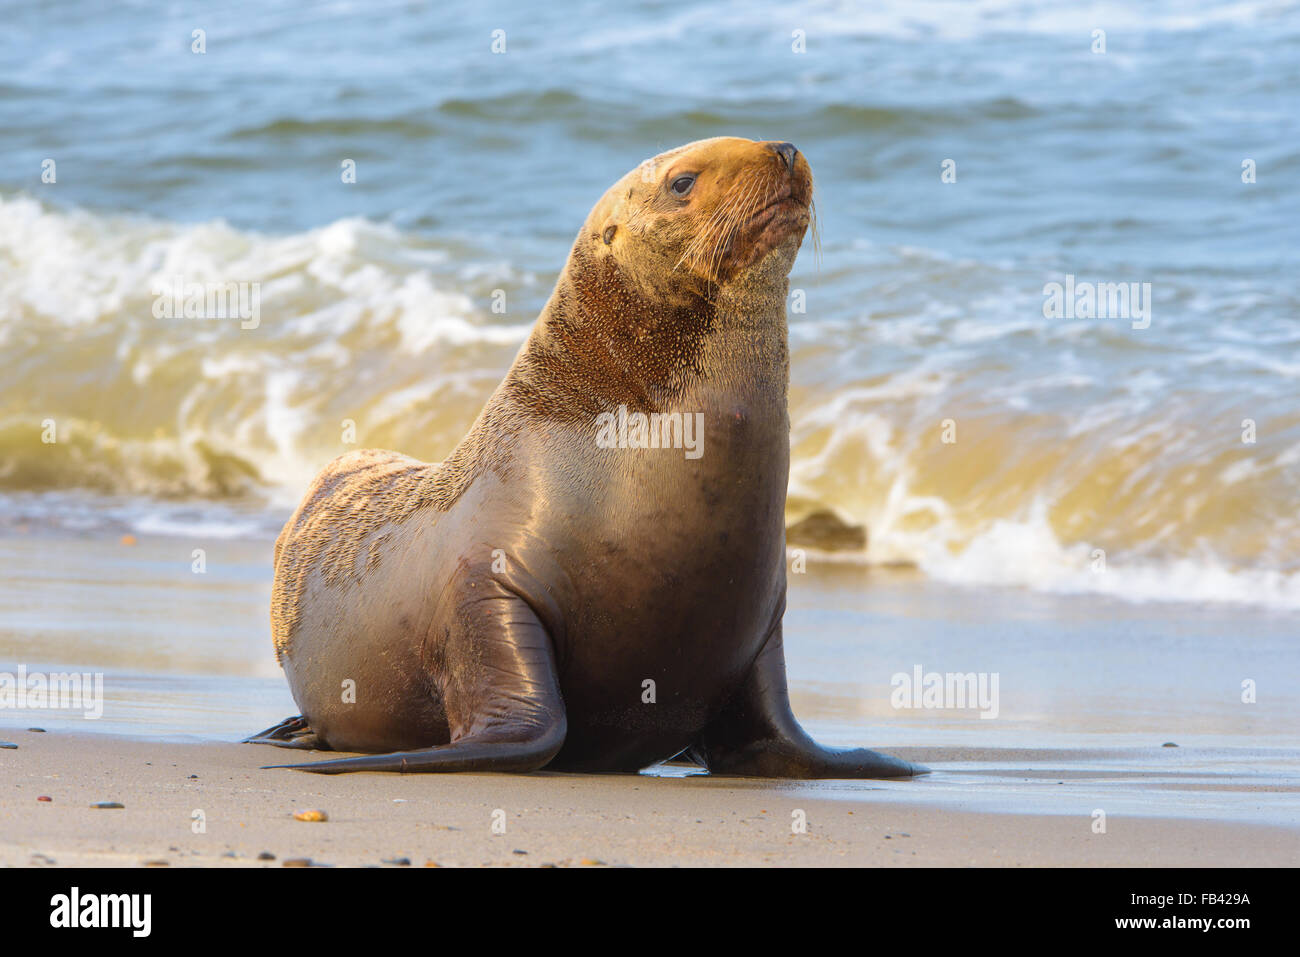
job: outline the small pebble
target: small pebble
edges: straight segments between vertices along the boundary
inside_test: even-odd
[[[525,850],[519,849],[515,849],[511,852],[516,855],[527,855],[528,852]]]
[[[285,867],[312,867],[314,862],[309,858],[295,858],[293,859],[286,859],[281,866]]]
[[[165,867],[169,866],[169,861],[160,859],[158,860],[150,860],[142,862],[144,867]]]
[[[1162,747],[1169,748],[1173,748],[1180,747],[1176,743],[1172,742],[1165,742]]]
[[[14,750],[18,749],[18,745],[14,743],[8,742],[0,741],[0,749],[5,749]]]
[[[239,854],[234,850],[223,853],[222,857],[227,858],[238,858]]]
[[[46,729],[38,727],[33,727],[26,729],[30,732],[39,733],[46,733]]]
[[[310,822],[323,822],[328,821],[328,816],[325,811],[316,809],[309,809],[294,812],[293,816],[296,820]]]
[[[117,802],[106,801],[102,802],[92,803],[89,807],[97,809],[123,809],[124,805]]]
[[[582,866],[602,866],[606,863],[597,859],[583,858],[578,862]]]
[[[410,866],[412,861],[407,857],[397,857],[399,858],[387,859],[383,859],[381,863],[398,866]]]
[[[276,855],[268,851],[260,852],[257,859],[265,861],[276,860]]]
[[[52,802],[52,798],[49,796],[38,796],[37,801],[40,802]]]

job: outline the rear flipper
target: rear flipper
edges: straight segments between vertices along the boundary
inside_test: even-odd
[[[865,749],[842,749],[820,746],[799,726],[789,705],[781,626],[778,622],[737,696],[707,728],[687,753],[714,774],[782,778],[893,778],[928,773],[928,768]]]
[[[444,659],[455,663],[442,688],[452,742],[418,750],[343,758],[308,764],[273,766],[329,774],[359,771],[407,772],[527,772],[546,766],[564,744],[567,726],[550,636],[527,603],[490,578],[477,578],[473,592],[465,598],[457,618],[459,626],[448,636]]]
[[[492,733],[468,735],[448,744],[420,750],[342,758],[306,764],[270,766],[265,768],[286,768],[325,774],[371,771],[404,773],[465,771],[474,772],[528,772],[544,767],[558,751],[564,740],[565,722],[562,714],[558,723],[541,729],[521,725],[497,727]]]
[[[240,743],[254,743],[271,745],[279,747],[309,750],[330,750],[327,744],[312,730],[303,716],[292,716],[279,723],[245,739]]]

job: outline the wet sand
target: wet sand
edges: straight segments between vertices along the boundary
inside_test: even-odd
[[[211,741],[161,742],[99,734],[37,733],[0,728],[0,739],[19,744],[18,750],[0,750],[0,866],[283,866],[286,860],[307,859],[324,866],[376,866],[406,858],[412,866],[745,866],[1294,866],[1300,859],[1300,780],[1288,773],[1252,774],[1253,756],[1238,754],[1240,773],[1204,773],[1198,754],[1155,755],[1144,753],[910,748],[895,752],[933,767],[935,774],[903,782],[801,782],[711,778],[672,766],[643,775],[312,775],[258,767],[298,752]],[[294,820],[301,809],[324,809],[329,819],[321,824]],[[1095,810],[1107,809],[1105,833],[1094,833]],[[1214,767],[1234,766],[1231,754],[1211,760]],[[801,812],[808,824],[805,834],[791,830]],[[90,808],[101,800],[122,803],[122,809]],[[1228,797],[1216,818],[1213,811],[1215,794]],[[493,820],[504,821],[505,833],[494,833]],[[195,832],[195,812],[201,812],[202,832]]]
[[[1300,667],[1293,616],[1254,608],[1155,602],[1140,604],[1093,596],[1031,594],[1020,589],[945,586],[912,572],[816,561],[790,577],[784,640],[796,714],[819,739],[834,745],[1098,748],[1155,746],[1171,739],[1184,747],[1300,749]],[[209,533],[133,536],[129,547],[121,542],[122,526],[78,534],[27,527],[5,531],[0,512],[0,670],[103,672],[103,719],[87,723],[75,710],[0,714],[0,724],[160,738],[182,735],[234,741],[297,711],[272,650],[269,621],[273,537],[215,538]],[[894,707],[892,680],[919,667],[928,671],[997,674],[1001,694],[995,720],[984,719],[976,710],[930,710]],[[1259,684],[1255,701],[1243,702],[1244,680]],[[201,549],[207,560],[202,574],[195,573],[193,553]]]
[[[270,541],[146,535],[125,547],[114,529],[80,535],[19,532],[0,538],[0,670],[103,672],[103,718],[86,721],[79,710],[0,710],[0,738],[20,745],[0,752],[0,865],[91,864],[252,865],[260,852],[329,864],[359,867],[405,857],[414,865],[575,864],[591,859],[613,865],[1293,865],[1300,861],[1300,678],[1290,617],[1257,611],[938,586],[913,574],[822,564],[791,578],[786,638],[794,710],[813,735],[831,745],[868,745],[928,765],[935,773],[911,782],[785,782],[706,778],[673,766],[638,776],[316,775],[257,769],[298,753],[233,743],[297,710],[271,652],[267,623]],[[915,668],[999,674],[1001,697],[995,720],[972,710],[898,709],[891,703],[891,676]],[[323,808],[332,818],[322,825],[292,820],[301,808]],[[1258,700],[1243,702],[1242,680],[1258,682]],[[806,813],[808,833],[791,833],[794,811]],[[204,575],[191,569],[195,547],[208,555]],[[506,834],[492,833],[492,812],[503,811]],[[194,810],[205,812],[206,832],[191,831]],[[1092,831],[1097,810],[1106,812],[1106,833]],[[90,809],[98,801],[120,801],[124,810]]]

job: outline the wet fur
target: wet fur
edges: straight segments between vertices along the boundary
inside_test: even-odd
[[[710,172],[714,182],[697,182],[696,190],[713,191],[686,216],[660,185],[699,163],[691,159],[702,150],[726,152],[752,147],[751,141],[720,138],[687,145],[647,161],[662,174],[652,183],[643,182],[644,163],[606,191],[580,231],[551,296],[515,363],[461,443],[443,463],[428,464],[390,451],[367,449],[346,453],[325,466],[276,541],[270,626],[278,661],[292,649],[309,581],[315,572],[327,589],[358,582],[377,570],[393,527],[421,510],[446,511],[487,467],[508,478],[513,467],[512,440],[520,432],[554,420],[594,420],[596,415],[624,403],[630,411],[656,412],[676,399],[693,379],[729,373],[725,368],[704,369],[700,348],[716,324],[721,280],[770,251],[760,247],[740,248],[744,223],[777,194],[779,173],[773,165],[754,165],[749,154],[737,160],[739,176],[725,162]],[[784,311],[785,285],[752,284],[765,301],[746,306],[756,314]],[[812,178],[808,172],[804,197],[811,208]],[[775,360],[786,364],[783,335]],[[614,243],[603,242],[608,227],[614,226]],[[737,356],[736,369],[745,367],[745,357]]]

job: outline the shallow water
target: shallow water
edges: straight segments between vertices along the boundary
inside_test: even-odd
[[[565,3],[526,13],[485,4],[333,3],[310,8],[70,3],[8,10],[0,44],[0,519],[10,524],[228,536],[275,525],[322,463],[348,449],[342,423],[355,423],[356,442],[440,460],[456,443],[507,366],[546,296],[586,210],[612,180],[657,150],[720,132],[794,141],[817,174],[821,259],[804,251],[791,279],[807,307],[791,313],[792,522],[823,506],[869,533],[858,561],[909,561],[935,580],[1288,609],[1300,608],[1300,337],[1295,277],[1300,271],[1300,7],[1290,2],[1103,4],[1065,8],[1046,0],[801,6],[704,2],[687,11]],[[1044,287],[1072,275],[1083,281],[1152,283],[1148,328],[1126,318],[1045,319]],[[258,283],[260,323],[154,318],[156,294],[174,280]],[[58,444],[37,442],[46,418],[57,421]],[[206,54],[191,53],[193,29],[206,30]],[[492,30],[506,30],[506,53],[491,53]],[[57,182],[40,182],[43,160],[56,160]],[[357,183],[340,181],[345,159],[357,162]],[[956,182],[940,182],[943,160],[956,161]],[[1092,53],[1095,29],[1106,30],[1106,53]],[[494,290],[507,294],[504,314],[491,311]],[[1246,159],[1256,163],[1256,183],[1241,182]],[[951,418],[957,442],[939,439]]]
[[[887,573],[849,565],[817,565],[792,577],[785,633],[795,709],[829,743],[878,746],[1088,748],[1158,747],[1167,741],[1196,748],[1300,749],[1300,658],[1294,654],[1294,623],[1284,614],[1217,607],[1143,606],[1093,597],[1048,596],[939,585],[916,573]],[[6,713],[6,723],[156,736],[191,735],[232,740],[297,712],[272,653],[268,619],[271,541],[210,542],[203,572],[196,574],[189,540],[152,536],[128,546],[110,538],[30,535],[0,538],[0,561],[10,572],[0,594],[0,669],[23,663],[29,672],[86,671],[104,673],[104,714],[95,721],[69,711]],[[894,705],[896,675],[912,676],[918,666],[923,672],[997,675],[995,707],[951,698],[942,709]],[[1254,703],[1243,703],[1242,681],[1254,681]]]
[[[860,802],[895,801],[989,812],[1077,815],[1086,824],[1098,806],[1110,815],[1211,819],[1300,826],[1300,668],[1287,615],[1217,606],[1140,605],[1090,596],[1056,596],[942,585],[914,572],[873,571],[855,565],[813,564],[807,573],[792,575],[785,631],[792,697],[798,717],[819,740],[836,745],[869,745],[930,766],[934,773],[911,782],[758,782],[788,792]],[[204,574],[194,574],[189,540],[153,534],[126,546],[113,537],[29,535],[0,537],[0,566],[10,571],[0,591],[0,672],[24,664],[28,674],[85,671],[103,674],[103,716],[89,720],[76,710],[0,708],[0,730],[42,727],[52,734],[85,731],[169,740],[237,740],[297,711],[273,657],[267,620],[271,541],[253,538],[210,542]],[[997,717],[980,718],[980,708],[895,709],[891,680],[920,666],[924,672],[988,672],[998,675]],[[1257,681],[1256,703],[1242,703],[1240,681]],[[669,764],[645,772],[676,777],[693,771]]]

